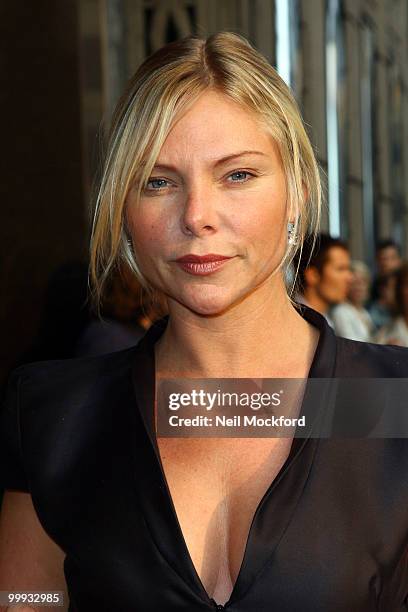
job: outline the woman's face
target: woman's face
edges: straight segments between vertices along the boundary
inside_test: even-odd
[[[369,280],[365,274],[361,272],[356,270],[353,274],[348,296],[350,301],[357,306],[363,306],[367,300],[369,296],[369,292],[370,286]]]
[[[277,147],[255,116],[220,93],[209,91],[204,93],[174,126],[163,145],[138,207],[134,191],[130,190],[126,202],[127,225],[131,233],[136,257],[142,272],[151,283],[170,297],[169,306],[171,311],[172,300],[197,313],[207,315],[220,313],[240,302],[249,295],[258,293],[284,291],[281,273],[269,278],[284,256],[287,241],[286,194],[285,177]],[[191,255],[202,256],[215,254],[219,263],[179,263],[177,259]],[[229,258],[220,262],[219,257]]]

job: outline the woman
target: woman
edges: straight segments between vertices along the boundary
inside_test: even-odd
[[[382,327],[389,324],[391,321],[395,312],[395,295],[396,277],[397,271],[392,271],[378,277],[376,281],[376,297],[369,307],[369,313],[377,331]]]
[[[336,306],[332,312],[332,318],[336,334],[343,337],[359,341],[371,342],[374,331],[374,326],[369,313],[365,307],[369,295],[370,285],[370,273],[366,263],[359,261],[352,261],[351,268],[353,275],[348,294],[348,300],[345,302]]]
[[[404,347],[408,347],[408,263],[404,263],[396,273],[395,296],[395,314],[391,321],[380,329],[376,337],[376,341],[381,344],[390,344]]]
[[[97,203],[91,248],[91,272],[97,302],[115,262],[125,260],[147,289],[167,297],[169,316],[152,326],[135,348],[100,357],[31,365],[14,372],[3,412],[6,492],[4,501],[0,587],[63,589],[62,561],[71,610],[205,611],[227,609],[235,612],[272,610],[405,610],[407,597],[408,487],[408,447],[404,440],[320,440],[316,437],[213,437],[160,437],[155,424],[161,415],[154,393],[160,379],[243,379],[407,376],[408,358],[405,350],[337,339],[321,315],[291,302],[285,288],[285,270],[307,234],[317,231],[320,214],[320,190],[318,169],[296,105],[286,85],[266,61],[243,38],[231,33],[219,33],[204,41],[193,37],[168,45],[146,60],[133,78],[114,115],[107,160]],[[37,545],[23,555],[21,540],[29,522]],[[303,417],[306,405],[294,402],[291,411]]]

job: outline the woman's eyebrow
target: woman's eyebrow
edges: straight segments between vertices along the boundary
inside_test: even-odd
[[[210,160],[210,163],[215,167],[219,166],[223,164],[236,158],[241,157],[245,155],[258,155],[262,156],[267,157],[267,155],[261,151],[251,150],[246,150],[239,152],[230,154],[216,160]],[[158,161],[154,166],[154,170],[160,169],[169,170],[177,172],[179,170],[174,165],[162,163]]]

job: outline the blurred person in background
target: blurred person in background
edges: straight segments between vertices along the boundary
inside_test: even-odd
[[[369,297],[371,277],[368,266],[363,261],[353,261],[351,265],[353,276],[346,301],[334,307],[331,313],[335,331],[337,335],[359,341],[370,342],[372,339],[374,331],[374,325],[370,316],[365,306]]]
[[[165,315],[165,308],[160,309],[160,305],[152,303],[147,294],[135,276],[131,274],[128,268],[122,267],[111,279],[102,308],[102,318],[93,318],[80,336],[76,347],[75,356],[88,356],[104,354],[128,348],[136,344],[155,320]]]
[[[408,262],[404,262],[400,268],[396,273],[395,302],[395,314],[390,323],[382,327],[376,336],[376,341],[381,344],[390,344],[399,346],[408,347]]]
[[[376,273],[373,280],[371,291],[371,302],[374,303],[379,299],[379,284],[384,277],[397,271],[401,265],[401,259],[399,246],[391,239],[386,239],[377,243],[376,248]]]
[[[377,278],[376,283],[376,291],[377,297],[371,303],[368,308],[373,323],[377,331],[382,327],[390,323],[395,312],[395,301],[396,279],[397,271],[392,271]]]
[[[339,238],[333,238],[327,234],[320,233],[314,246],[310,240],[306,241],[303,247],[301,255],[299,253],[295,261],[295,271],[299,265],[300,291],[295,299],[322,314],[333,328],[334,326],[331,316],[331,308],[335,305],[341,303],[346,300],[352,277],[350,266],[350,254],[347,244]]]
[[[376,250],[376,259],[378,276],[381,276],[397,270],[402,264],[398,245],[393,240],[387,239],[389,240],[384,240],[378,243]]]

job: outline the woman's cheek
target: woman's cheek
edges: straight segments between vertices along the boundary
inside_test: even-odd
[[[161,242],[163,239],[163,235],[155,227],[146,227],[144,232],[142,226],[138,231],[136,236],[134,236],[134,240],[135,250],[138,257],[139,261],[147,262],[152,259],[155,260],[162,251]]]
[[[133,214],[129,220],[130,222],[130,228],[135,245],[138,245],[138,250],[145,249],[148,245],[149,249],[154,248],[156,240],[163,235],[163,229],[157,219],[152,215],[143,214],[142,210],[137,214]]]
[[[256,213],[250,218],[245,221],[235,225],[237,235],[245,238],[259,246],[264,245],[268,245],[268,250],[271,250],[271,246],[275,244],[275,246],[281,243],[284,232],[284,224],[281,217],[272,213],[269,211],[263,211],[256,214]]]

